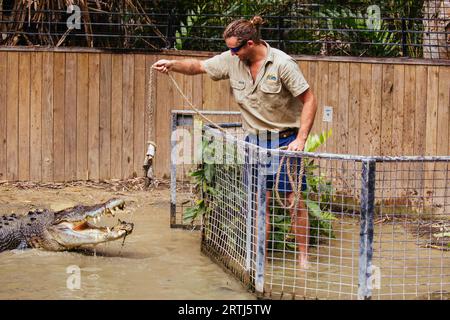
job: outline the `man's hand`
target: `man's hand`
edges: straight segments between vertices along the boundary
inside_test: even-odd
[[[152,67],[153,68],[160,72],[165,73],[167,74],[170,70],[173,64],[173,61],[164,59],[161,59],[153,64]]]
[[[290,151],[303,151],[305,146],[306,140],[298,137],[296,139],[289,144],[287,150]]]

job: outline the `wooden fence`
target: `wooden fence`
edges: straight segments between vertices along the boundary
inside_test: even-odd
[[[58,181],[123,179],[143,174],[142,167],[145,156],[148,126],[152,125],[156,135],[157,151],[155,170],[157,177],[164,178],[169,176],[170,136],[170,110],[175,109],[187,109],[186,104],[172,86],[167,76],[158,74],[156,85],[156,107],[153,124],[148,123],[148,83],[151,65],[159,58],[178,59],[186,57],[205,58],[213,54],[188,52],[156,54],[124,53],[111,53],[92,50],[88,51],[2,48],[0,52],[0,180]],[[318,132],[332,128],[333,135],[322,151],[338,153],[369,155],[450,155],[450,61],[431,62],[426,60],[311,57],[297,57],[300,66],[318,99],[319,108],[312,132]],[[213,82],[205,75],[191,76],[173,75],[190,99],[202,110],[239,110],[230,93],[228,81]],[[323,122],[323,106],[330,106],[334,109],[332,122]]]

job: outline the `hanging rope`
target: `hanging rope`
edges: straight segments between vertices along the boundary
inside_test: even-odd
[[[293,166],[291,166],[290,158],[285,155],[284,154],[281,159],[280,164],[277,170],[275,182],[275,187],[274,185],[275,191],[276,199],[282,208],[292,209],[293,208],[297,208],[298,203],[300,199],[302,190],[302,181],[304,170],[304,164],[303,159],[300,159],[300,173],[296,174],[298,166],[297,160]],[[294,201],[289,205],[283,202],[279,192],[279,183],[281,171],[283,166],[284,162],[286,162],[286,169],[288,178],[291,185],[294,196]],[[282,147],[279,149],[284,149],[288,147]],[[292,178],[296,176],[296,179]],[[291,171],[292,167],[294,169]]]
[[[147,133],[148,143],[149,143],[153,144],[156,148],[155,138],[154,140],[153,132],[155,103],[155,98],[154,98],[156,82],[155,79],[155,72],[154,68],[150,68],[150,77],[148,83],[148,91],[149,95],[147,101],[147,109],[149,122],[148,123],[148,135]]]
[[[176,81],[169,72],[168,75],[178,92],[180,93],[183,98],[196,113],[203,119],[207,122],[209,123],[222,132],[226,132],[222,127],[213,121],[202,114],[201,111],[196,108],[191,102],[181,89]]]

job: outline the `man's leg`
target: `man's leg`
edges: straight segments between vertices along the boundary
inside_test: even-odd
[[[308,212],[304,201],[301,195],[297,196],[301,198],[296,200],[298,201],[297,208],[290,209],[291,223],[291,230],[294,235],[296,245],[298,249],[298,259],[299,267],[303,269],[308,269],[308,253],[309,231],[309,225]],[[295,194],[292,192],[288,193],[288,198],[289,204],[293,203],[295,199]]]

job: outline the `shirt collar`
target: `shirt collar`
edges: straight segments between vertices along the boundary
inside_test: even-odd
[[[268,51],[267,52],[266,64],[268,62],[273,62],[274,60],[274,50],[272,48],[266,41],[262,40],[262,41],[266,46]]]

